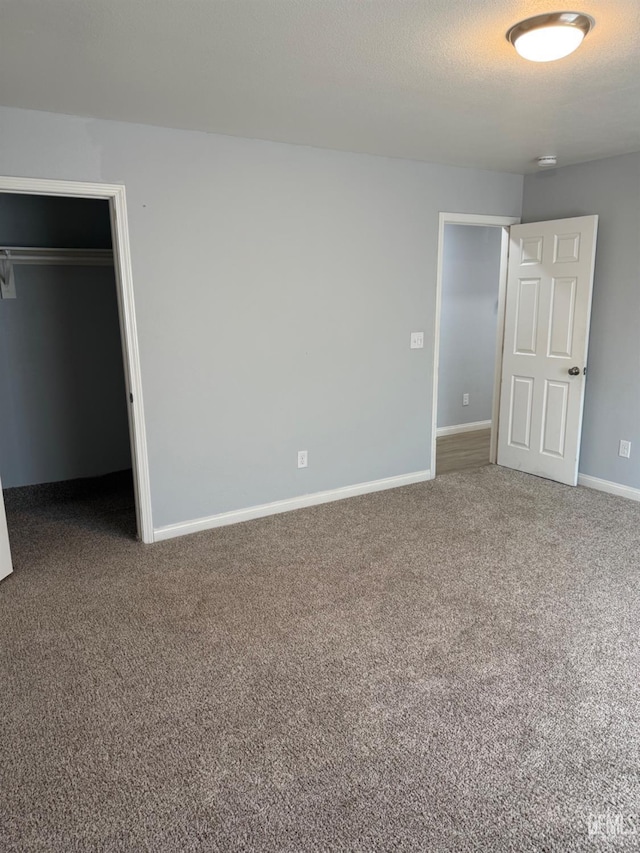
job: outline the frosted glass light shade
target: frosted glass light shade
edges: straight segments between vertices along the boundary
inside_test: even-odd
[[[578,48],[583,41],[584,35],[582,31],[576,28],[562,25],[558,26],[541,27],[523,34],[516,40],[514,46],[516,50],[523,58],[537,62],[546,62],[560,59],[567,56]]]
[[[560,59],[567,56],[578,48],[586,35],[595,23],[592,18],[581,13],[561,12],[537,16],[520,22],[512,27],[507,34],[507,38],[523,58],[536,62],[547,62]]]

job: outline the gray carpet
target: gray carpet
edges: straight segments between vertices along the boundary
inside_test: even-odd
[[[145,547],[133,541],[130,504],[67,500],[65,505],[14,506],[9,513],[17,571],[0,585],[1,764],[0,847],[3,851],[577,851],[636,849],[640,807],[640,505],[580,488],[572,489],[494,466],[424,483]],[[594,815],[605,815],[598,836]]]

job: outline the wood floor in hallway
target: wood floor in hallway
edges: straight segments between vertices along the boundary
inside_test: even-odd
[[[489,464],[491,429],[482,429],[469,432],[456,434],[437,438],[436,449],[436,475],[476,468]]]

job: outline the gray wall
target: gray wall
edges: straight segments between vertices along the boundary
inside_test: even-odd
[[[4,488],[105,474],[130,467],[129,436],[114,273],[111,267],[15,266],[16,300],[0,300],[0,474]],[[0,194],[0,245],[106,248],[111,245],[108,203]]]
[[[491,419],[493,397],[502,228],[452,224],[446,224],[444,234],[437,421],[438,428]],[[468,407],[461,404],[464,392],[470,395]]]
[[[433,327],[439,211],[520,215],[523,177],[214,135],[0,108],[0,174],[126,183],[155,527],[321,490],[427,469],[430,461]],[[425,350],[409,350],[410,331],[425,330]],[[297,470],[296,450],[309,450],[309,468]]]
[[[640,152],[558,169],[551,172],[528,176],[525,181],[523,222],[592,214],[599,214],[599,223],[582,448],[580,462],[581,473],[638,488],[640,481]],[[618,443],[620,438],[632,441],[631,460],[618,458]]]

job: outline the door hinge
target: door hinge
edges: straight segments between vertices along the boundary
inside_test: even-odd
[[[130,391],[129,396],[130,403],[133,403],[133,395]]]
[[[587,368],[586,365],[583,369],[583,373],[586,377],[587,372]]]

